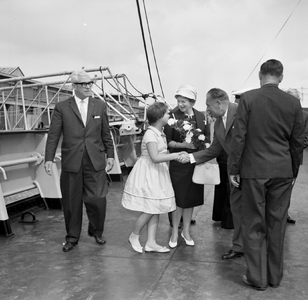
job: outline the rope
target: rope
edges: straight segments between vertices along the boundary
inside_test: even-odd
[[[244,83],[242,87],[243,88],[255,70],[260,63],[263,58],[274,42],[282,30],[283,29],[290,18],[301,1],[302,0],[299,0],[297,4],[287,19],[282,26],[279,31],[276,35],[274,39],[273,39],[271,43],[255,66]]]
[[[139,0],[136,0],[138,12],[140,24],[141,31],[142,33],[143,41],[145,52],[147,62],[148,70],[150,78],[151,85],[152,89],[153,94],[154,93],[154,89],[153,82],[151,74],[151,72],[147,50],[145,39],[143,28],[141,16],[139,4]]]
[[[155,64],[157,74],[161,90],[163,98],[164,96],[165,98],[162,85],[160,76],[159,74],[157,62],[154,49],[153,43],[150,30],[147,14],[146,10],[145,1],[146,0],[143,0],[143,3],[145,15],[147,24],[148,32],[151,44],[152,51]]]

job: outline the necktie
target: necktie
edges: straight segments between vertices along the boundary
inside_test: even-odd
[[[80,113],[84,124],[86,127],[86,122],[87,118],[85,105],[86,105],[84,100],[81,100],[80,103]]]

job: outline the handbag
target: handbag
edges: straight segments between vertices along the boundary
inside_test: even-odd
[[[204,163],[196,165],[195,166],[192,181],[197,184],[216,185],[220,184],[220,173],[218,164]]]

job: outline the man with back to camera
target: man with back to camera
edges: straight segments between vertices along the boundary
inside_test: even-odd
[[[183,155],[178,160],[184,163],[189,162],[198,164],[203,163],[218,157],[223,149],[229,155],[231,144],[233,137],[233,127],[236,115],[237,107],[237,103],[231,103],[227,94],[224,90],[217,88],[213,88],[207,92],[206,99],[207,110],[211,116],[216,118],[214,126],[214,137],[213,142],[209,148],[189,154]],[[236,258],[243,256],[243,244],[241,232],[241,207],[242,195],[240,190],[231,185],[230,197],[229,201],[233,219],[234,229],[232,241],[232,249],[221,256],[223,260]]]
[[[268,285],[275,288],[279,286],[283,275],[283,247],[288,209],[290,204],[290,197],[294,180],[297,176],[300,164],[303,147],[303,134],[304,130],[302,110],[299,100],[279,89],[278,85],[283,80],[283,66],[279,60],[271,59],[261,65],[259,76],[261,88],[242,93],[237,112],[237,116],[234,127],[234,136],[228,162],[230,173],[230,180],[233,185],[238,187],[241,181],[243,199],[242,204],[242,227],[244,254],[247,266],[247,273],[242,278],[244,283],[258,290],[265,290]]]
[[[91,97],[92,93],[91,88],[93,83],[90,77],[84,70],[72,72],[71,76],[72,86],[75,92],[75,96],[56,104],[53,113],[47,140],[45,154],[45,170],[50,176],[54,157],[61,134],[63,134],[63,141],[61,147],[61,166],[62,168],[60,182],[62,195],[62,202],[67,235],[65,239],[66,241],[63,247],[63,251],[67,252],[73,249],[78,243],[82,226],[83,202],[85,205],[89,222],[88,229],[88,234],[95,238],[96,243],[103,245],[106,241],[102,238],[106,213],[106,196],[108,188],[107,183],[106,172],[112,169],[114,162],[114,149],[109,127],[106,104],[102,101]]]

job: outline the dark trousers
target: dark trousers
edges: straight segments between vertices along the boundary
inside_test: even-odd
[[[245,198],[242,198],[242,191],[236,188],[230,183],[230,190],[231,188],[230,197],[230,205],[232,213],[234,229],[232,240],[232,249],[236,251],[243,252],[243,247],[242,226],[242,202],[245,201]]]
[[[86,150],[83,157],[82,166],[78,172],[66,172],[62,170],[60,181],[61,186],[63,210],[67,235],[66,236],[66,241],[73,242],[78,242],[80,235],[82,226],[83,206],[84,202],[89,222],[88,231],[91,235],[101,236],[103,232],[106,213],[106,196],[108,188],[105,170],[96,171],[93,166]]]
[[[242,197],[245,201],[242,201],[242,228],[244,252],[247,268],[247,278],[254,286],[265,287],[269,283],[276,285],[280,284],[283,274],[283,246],[286,228],[287,213],[290,203],[290,199],[292,187],[292,179],[244,179],[242,181]]]
[[[217,221],[221,221],[221,227],[223,228],[230,229],[234,229],[232,213],[230,206],[230,191],[229,178],[227,170],[227,163],[218,163],[220,172],[220,185],[215,185],[214,196],[213,208],[212,215],[212,220]]]

